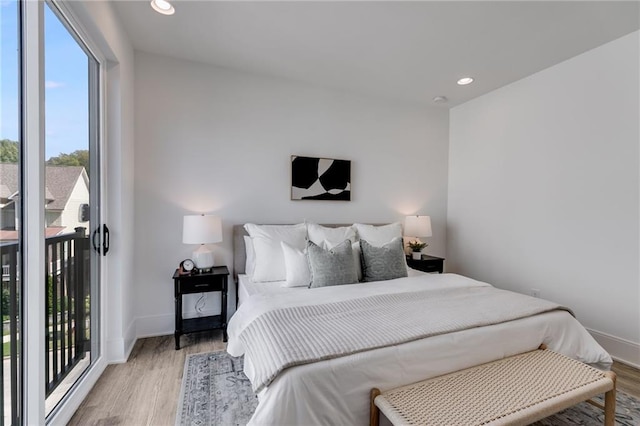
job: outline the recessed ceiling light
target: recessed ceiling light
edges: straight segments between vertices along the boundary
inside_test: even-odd
[[[445,96],[436,96],[433,98],[433,102],[436,103],[446,103],[448,100],[449,99]]]
[[[172,15],[176,12],[174,8],[168,1],[164,0],[151,0],[150,4],[153,9],[157,12],[164,15]]]
[[[474,80],[473,78],[469,77],[462,77],[464,78],[460,78],[457,82],[458,85],[467,85],[473,82]]]

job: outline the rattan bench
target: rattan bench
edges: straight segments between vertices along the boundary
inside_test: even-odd
[[[539,349],[387,391],[382,393],[377,388],[371,389],[371,410],[370,425],[378,426],[380,410],[393,425],[527,425],[600,394],[605,393],[605,402],[604,406],[589,400],[589,402],[605,410],[605,426],[613,426],[615,414],[615,389],[616,375],[612,372],[603,372],[587,365],[541,347]]]

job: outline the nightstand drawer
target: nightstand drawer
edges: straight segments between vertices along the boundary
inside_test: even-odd
[[[427,273],[435,272],[439,272],[441,268],[441,265],[432,263],[426,263],[417,265],[416,264],[417,268],[415,269],[418,269],[424,272],[429,272]]]
[[[195,276],[190,276],[187,280],[181,279],[179,292],[183,294],[197,293],[202,292],[219,291],[223,291],[223,280],[220,278],[213,278],[210,276],[205,276],[201,277]]]
[[[409,267],[417,270],[429,273],[437,272],[442,273],[444,269],[444,258],[426,255],[422,255],[422,257],[420,260],[412,259],[411,257],[407,257],[407,263]]]

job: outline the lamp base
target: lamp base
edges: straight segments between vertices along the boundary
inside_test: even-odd
[[[207,270],[211,269],[214,265],[214,255],[212,251],[203,244],[196,250],[192,254],[192,259],[199,270]]]

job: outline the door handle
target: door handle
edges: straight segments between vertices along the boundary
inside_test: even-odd
[[[103,246],[103,256],[106,255],[109,250],[110,242],[110,234],[108,226],[105,224],[103,224],[103,233],[104,237]]]
[[[93,231],[91,239],[93,248],[96,252],[100,254],[101,252],[100,246],[99,243],[96,243],[96,237],[100,235],[100,226]]]
[[[108,226],[104,223],[101,227],[99,226],[93,231],[91,239],[94,250],[98,253],[104,256],[108,253],[110,244],[110,234]],[[102,231],[103,238],[102,245],[100,245],[100,235]]]

